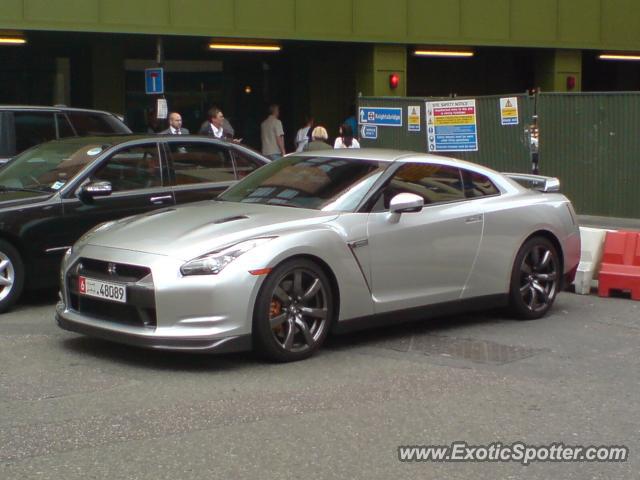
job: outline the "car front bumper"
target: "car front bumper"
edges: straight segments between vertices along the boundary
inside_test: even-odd
[[[253,276],[240,266],[231,265],[218,275],[181,276],[180,268],[184,260],[159,255],[87,245],[64,259],[61,274],[61,299],[56,308],[56,321],[62,329],[129,345],[164,350],[225,353],[252,349],[251,330],[255,299],[261,283],[261,278]],[[79,275],[125,285],[127,292],[127,303],[123,304],[79,295],[76,286]],[[117,274],[108,274],[107,265],[115,265]]]

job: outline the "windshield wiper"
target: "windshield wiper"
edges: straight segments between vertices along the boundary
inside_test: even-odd
[[[43,194],[50,193],[43,190],[31,188],[27,188],[9,187],[2,185],[0,185],[0,192],[30,192],[39,193]]]

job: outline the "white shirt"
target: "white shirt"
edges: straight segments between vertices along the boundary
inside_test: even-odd
[[[348,147],[344,145],[342,137],[337,137],[334,144],[334,149],[347,148],[360,148],[360,145],[357,139],[352,139],[352,143],[350,147]]]
[[[304,127],[299,129],[296,136],[295,140],[296,148],[296,152],[302,152],[304,148],[309,142],[308,134],[310,127]]]
[[[222,138],[223,136],[223,128],[217,128],[212,122],[211,124],[213,135],[216,138]]]
[[[182,134],[180,133],[182,132],[178,129],[173,128],[175,127],[170,127],[171,131],[171,134],[178,135]]]

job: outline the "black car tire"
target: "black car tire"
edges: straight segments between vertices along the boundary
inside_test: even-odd
[[[272,270],[266,279],[259,293],[255,304],[252,335],[255,348],[268,359],[279,362],[297,361],[310,357],[321,347],[327,336],[334,317],[334,301],[330,282],[325,274],[317,264],[306,259],[295,258],[284,262]],[[274,321],[279,323],[273,326]]]
[[[519,319],[526,320],[539,318],[545,315],[551,307],[560,288],[561,272],[562,267],[556,248],[546,237],[532,237],[524,243],[516,256],[512,271],[510,287],[510,310]]]
[[[4,265],[0,270],[0,313],[4,313],[14,304],[21,294],[23,289],[25,272],[23,262],[17,249],[10,243],[4,240],[0,239],[0,265]]]

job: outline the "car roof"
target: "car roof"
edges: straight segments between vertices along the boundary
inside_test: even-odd
[[[481,167],[480,165],[455,158],[442,156],[426,153],[411,151],[377,148],[345,149],[331,149],[331,146],[327,150],[309,151],[296,154],[311,157],[322,157],[342,159],[349,159],[372,160],[384,162],[409,161],[427,162],[434,161],[445,163],[454,162],[460,164],[465,164],[476,167]]]
[[[72,137],[51,141],[59,144],[80,145],[90,145],[97,144],[106,145],[112,147],[129,142],[142,141],[159,141],[159,140],[171,142],[198,141],[204,141],[250,152],[254,155],[268,161],[268,159],[252,148],[245,145],[214,138],[210,136],[202,135],[185,135],[155,134],[151,133],[149,134],[109,134],[88,136]]]
[[[78,112],[97,113],[111,115],[113,115],[113,113],[101,110],[82,108],[69,107],[61,105],[57,106],[48,106],[26,105],[0,105],[0,111],[53,111],[51,112],[68,111]]]

